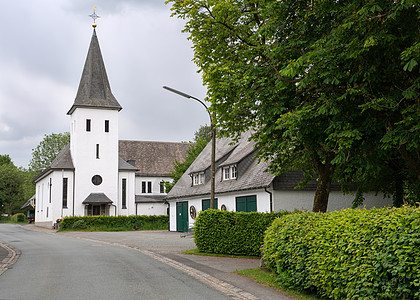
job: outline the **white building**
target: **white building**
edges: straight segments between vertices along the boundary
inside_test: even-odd
[[[304,188],[296,191],[295,187],[303,178],[302,172],[296,171],[285,173],[277,177],[267,172],[268,163],[264,162],[258,163],[255,157],[256,151],[254,142],[249,141],[250,133],[248,132],[235,144],[230,138],[216,139],[215,208],[230,211],[249,211],[268,212],[283,210],[291,211],[296,210],[312,210],[316,184],[315,180],[311,182]],[[170,231],[187,231],[194,226],[195,218],[198,212],[210,208],[210,157],[211,143],[209,143],[175,185],[168,194],[166,198],[170,205]],[[343,194],[339,185],[332,183],[330,192],[328,206],[329,211],[337,210],[352,207],[354,194]],[[364,204],[366,208],[389,206],[392,204],[392,200],[377,196],[373,193],[366,193]]]
[[[57,220],[67,216],[104,215],[167,215],[167,205],[164,201],[165,192],[162,181],[170,181],[169,174],[173,166],[174,160],[182,161],[188,150],[190,144],[182,143],[129,141],[118,141],[118,114],[122,108],[112,93],[110,88],[95,29],[94,30],[77,94],[73,104],[67,114],[70,116],[70,144],[65,147],[49,167],[35,178],[36,190],[35,224],[51,227]]]

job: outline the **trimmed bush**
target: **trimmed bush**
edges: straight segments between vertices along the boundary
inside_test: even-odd
[[[322,296],[337,299],[420,299],[420,209],[411,207],[364,210],[346,210],[324,214],[304,212],[290,214],[274,221],[272,225],[267,231],[264,241],[264,257],[269,268],[278,274],[279,281],[283,285],[309,291],[316,292]]]
[[[25,220],[26,216],[22,213],[18,213],[16,214],[11,217],[11,221],[17,223],[21,223],[25,222]]]
[[[263,243],[264,233],[276,217],[286,214],[288,212],[270,213],[266,213],[252,212],[248,213],[242,212],[234,212],[215,210],[206,210],[199,213],[195,223],[194,234],[195,243],[198,249],[202,252],[222,254],[257,256],[261,256],[261,247]]]
[[[98,230],[102,231],[123,230],[160,230],[168,228],[169,216],[164,215],[156,216],[135,215],[129,216],[104,216],[66,217],[62,220],[61,225],[63,230]]]

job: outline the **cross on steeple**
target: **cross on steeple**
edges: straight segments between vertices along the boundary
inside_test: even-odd
[[[94,23],[92,25],[95,29],[96,25],[96,19],[100,18],[101,17],[97,15],[96,12],[96,8],[97,7],[93,6],[93,10],[94,10],[92,14],[88,16],[91,17],[93,19]]]

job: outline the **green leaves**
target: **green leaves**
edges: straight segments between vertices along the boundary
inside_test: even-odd
[[[268,230],[264,239],[264,256],[268,267],[278,274],[278,278],[282,283],[299,289],[317,291],[321,296],[337,299],[414,299],[420,297],[419,286],[420,274],[419,270],[420,260],[420,209],[413,207],[403,207],[398,209],[346,210],[324,214],[303,212],[286,215],[276,219]]]
[[[40,172],[49,166],[52,162],[57,156],[60,152],[70,141],[70,134],[67,132],[64,133],[45,135],[43,140],[39,144],[36,148],[32,149],[32,157],[29,163],[29,169],[34,172]]]
[[[225,254],[256,256],[261,256],[261,247],[265,230],[270,226],[274,219],[283,215],[287,214],[287,212],[269,213],[263,213],[253,212],[249,213],[241,212],[233,212],[214,210],[206,210],[199,213],[195,223],[194,232],[194,240],[198,249],[203,252]]]

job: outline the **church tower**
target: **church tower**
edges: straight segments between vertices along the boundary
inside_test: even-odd
[[[107,76],[96,33],[95,23],[93,33],[75,101],[67,114],[71,116],[70,141],[70,149],[75,170],[74,177],[74,192],[75,200],[74,215],[95,215],[104,214],[109,215],[110,209],[118,200],[118,113],[122,108],[112,93]]]

